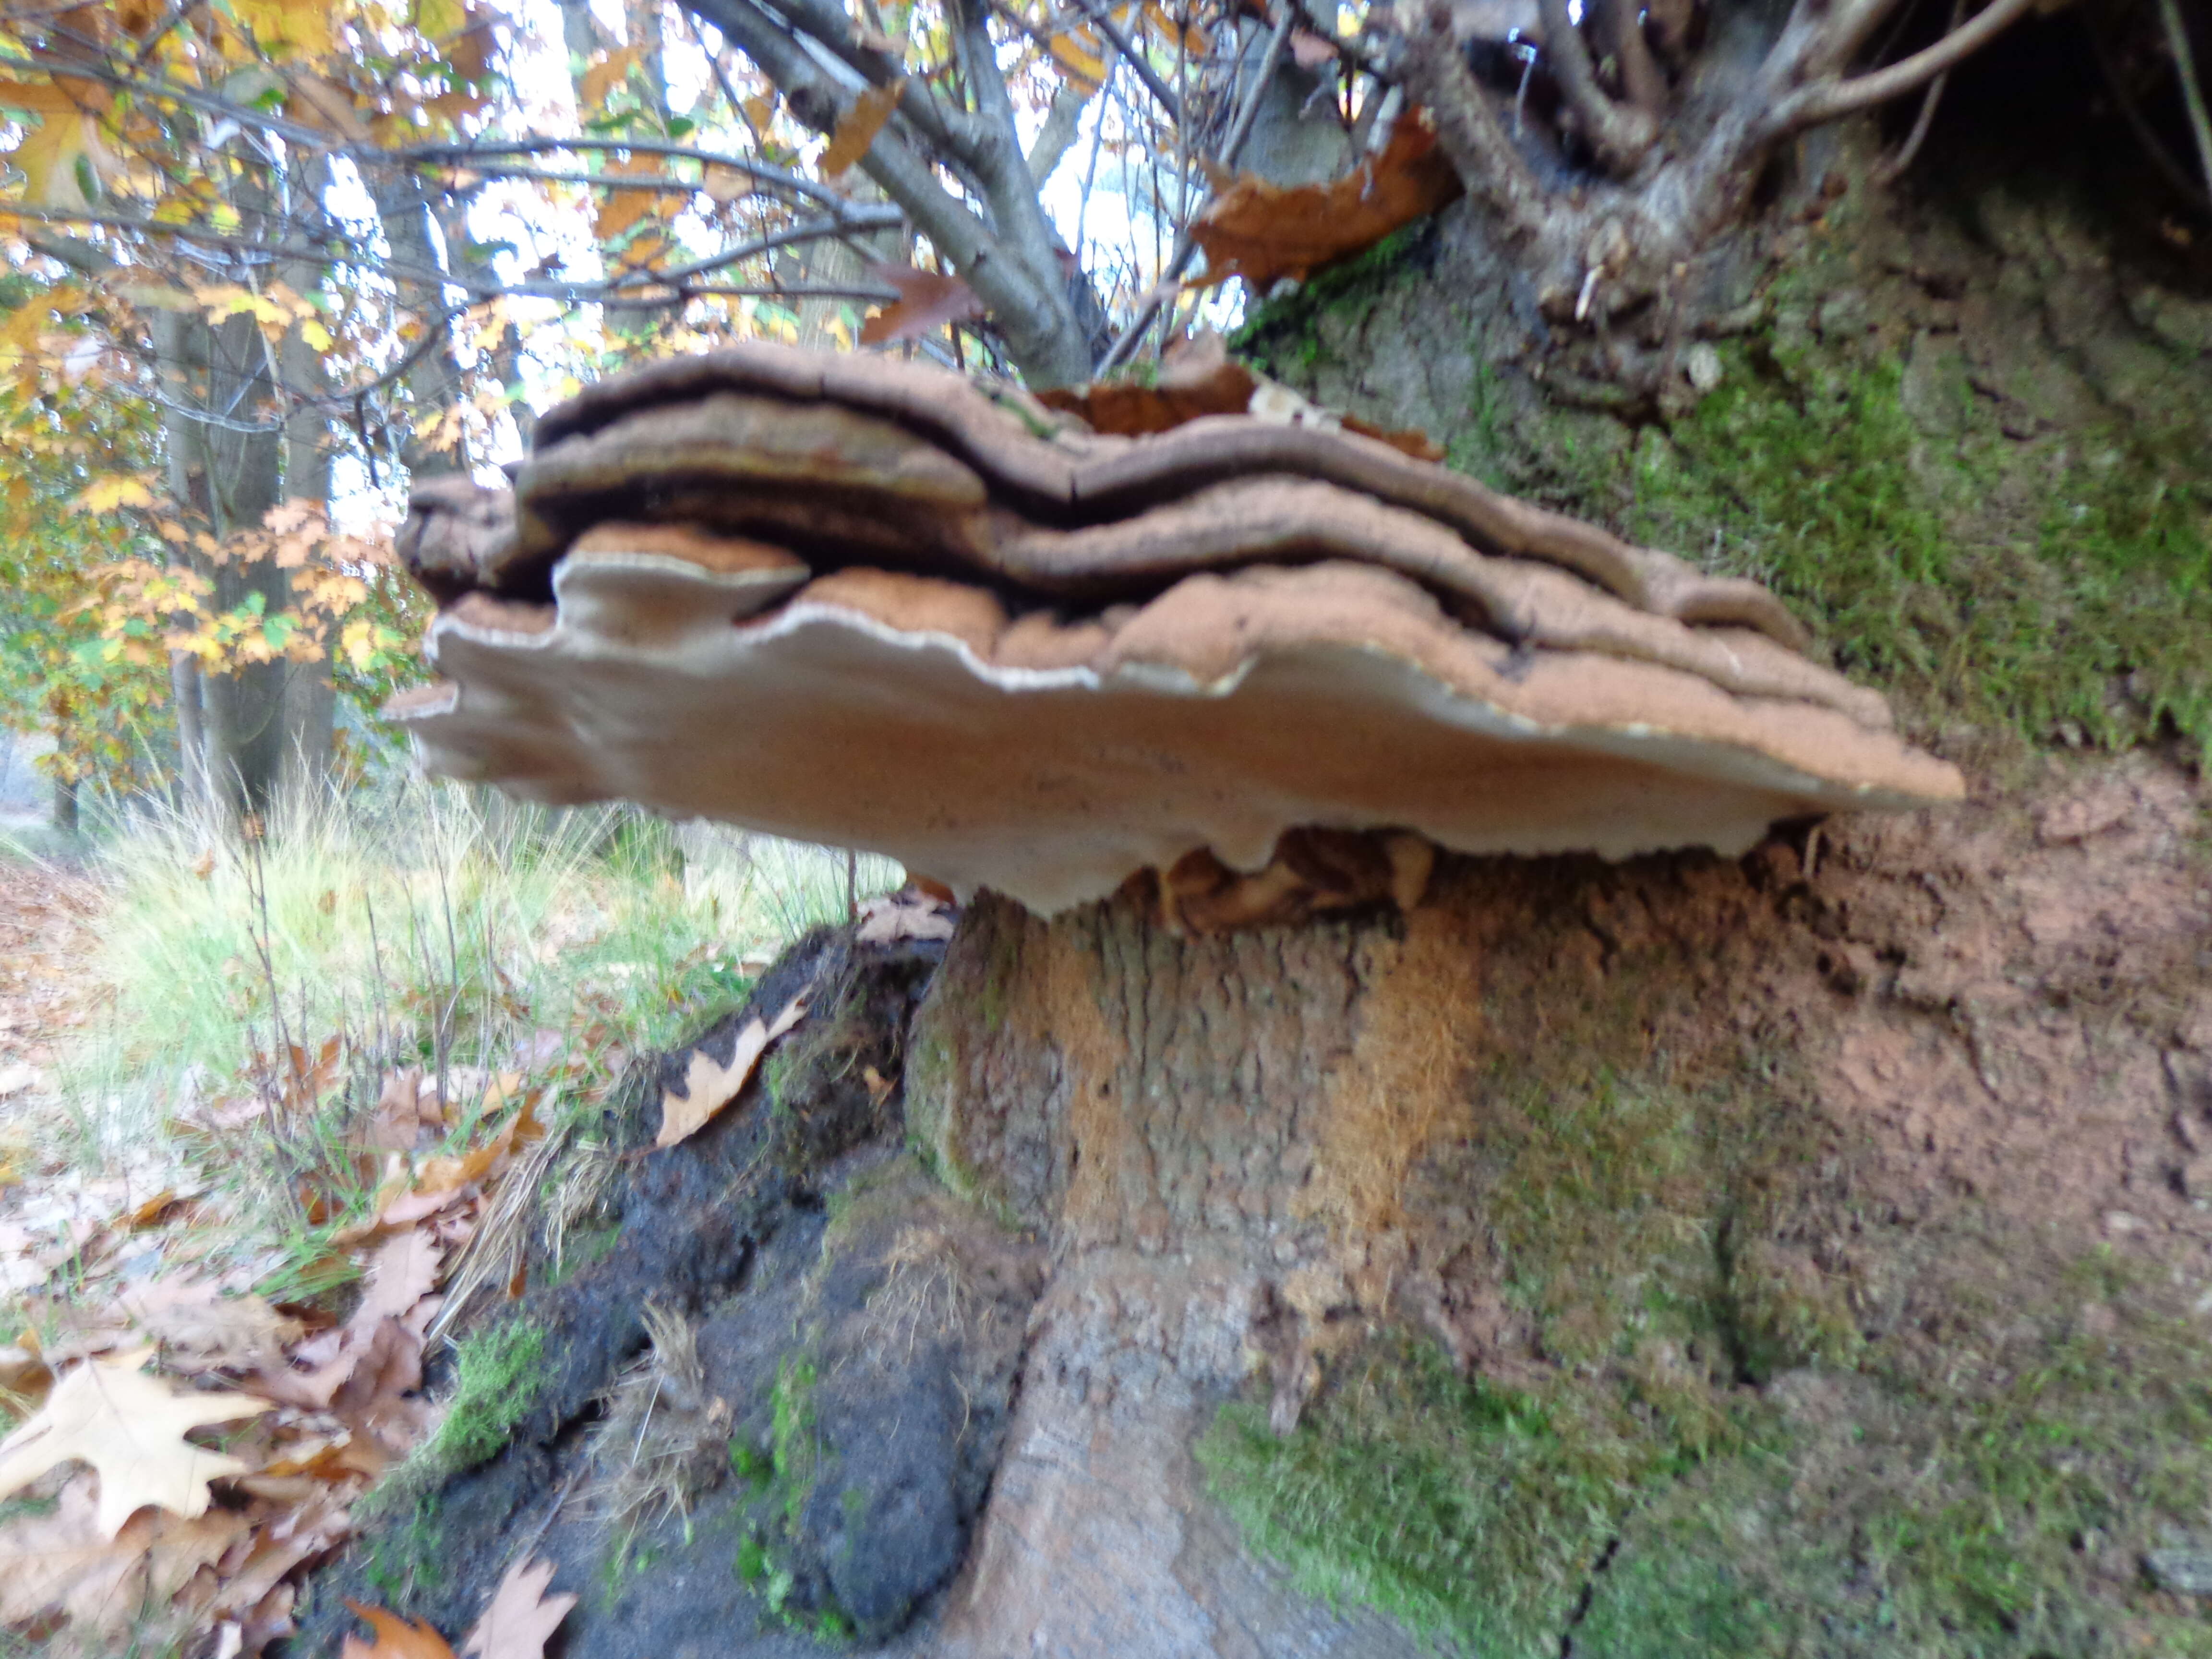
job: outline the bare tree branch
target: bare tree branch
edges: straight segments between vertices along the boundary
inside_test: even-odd
[[[1640,15],[1640,0],[1595,0],[1601,38],[1619,64],[1624,88],[1630,104],[1656,121],[1663,113],[1668,102],[1668,85],[1644,33]]]
[[[2159,0],[2159,7],[2170,51],[2173,57],[2191,131],[2208,187],[2212,187],[2212,117],[2209,117],[2204,95],[2196,72],[2186,24],[2176,0]]]
[[[2198,208],[2212,208],[2212,194],[2172,155],[2143,112],[2114,58],[2109,44],[2095,21],[2085,17],[2082,21],[2103,76],[2121,114],[2158,170],[2183,198]]]
[[[1232,169],[1257,118],[1261,99],[1282,56],[1297,12],[1289,0],[1279,0],[1277,18],[1244,99],[1216,161],[1220,168]],[[1111,373],[1125,358],[1161,309],[1164,290],[1179,279],[1196,246],[1190,226],[1185,225],[1166,270],[1134,317],[1099,361],[1090,378],[1101,378]]]
[[[1949,76],[1947,70],[1929,82],[1909,134],[1895,155],[1875,166],[1872,175],[1876,182],[1887,185],[1903,175],[1915,159],[1930,129]],[[1956,28],[1963,11],[1964,0],[1954,0],[1948,28]]]
[[[858,43],[851,20],[834,0],[773,0],[773,6],[755,6],[752,0],[725,0],[727,4],[778,14],[785,29],[810,39],[850,69],[863,85],[886,86],[905,77],[903,65],[890,54]],[[926,140],[965,164],[974,165],[977,148],[988,141],[988,125],[965,113],[951,111],[925,86],[910,78],[899,107],[899,118],[909,123]],[[720,28],[714,5],[689,5],[692,11]]]
[[[859,164],[983,300],[1018,363],[1041,385],[1080,380],[1088,367],[1088,350],[1066,297],[1065,283],[1013,130],[1010,106],[991,145],[977,142],[983,115],[961,117],[962,147],[998,222],[988,223],[943,185],[931,166],[890,125],[879,131]],[[796,116],[820,131],[830,131],[851,108],[858,94],[831,74],[787,27],[750,0],[685,0],[690,8],[754,62],[782,92]],[[848,43],[840,58],[866,50]],[[817,0],[790,0],[793,7],[817,5]],[[1012,192],[1018,180],[1020,204]]]
[[[1087,18],[1117,52],[1125,59],[1172,123],[1180,128],[1184,125],[1180,100],[1111,17],[1109,9],[1098,0],[1077,0]]]
[[[1915,89],[1984,46],[2029,11],[2038,0],[1993,0],[1977,15],[1923,50],[1885,68],[1850,79],[1820,81],[1785,97],[1770,109],[1756,128],[1764,136],[1779,136],[1824,124]]]
[[[626,137],[607,138],[577,136],[509,140],[478,140],[463,143],[412,146],[386,151],[342,146],[333,148],[359,162],[446,163],[487,172],[477,163],[496,156],[545,154],[562,151],[623,152],[698,161],[702,166],[726,167],[817,202],[830,205],[844,199],[836,190],[805,175],[749,157],[676,143]],[[626,179],[617,181],[628,187],[635,182]]]
[[[1595,155],[1607,173],[1618,178],[1633,172],[1650,151],[1657,136],[1657,125],[1648,112],[1617,103],[1600,86],[1586,44],[1570,15],[1567,0],[1540,0],[1540,14],[1545,31],[1545,46],[1565,96]]]
[[[1494,212],[1513,238],[1525,242],[1539,235],[1547,224],[1550,207],[1545,187],[1505,131],[1462,56],[1452,31],[1452,17],[1448,5],[1415,0],[1401,23],[1406,40],[1397,77],[1407,97],[1431,111],[1439,143],[1469,191]]]

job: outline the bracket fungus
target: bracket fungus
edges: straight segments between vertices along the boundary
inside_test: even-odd
[[[591,388],[546,417],[511,495],[451,483],[418,493],[401,548],[441,604],[428,641],[441,680],[392,705],[436,769],[554,804],[624,797],[661,811],[885,853],[968,895],[988,886],[1048,915],[1110,893],[1135,872],[1207,860],[1231,872],[1262,871],[1291,832],[1407,832],[1464,854],[1746,849],[1777,820],[1839,810],[1909,808],[1960,798],[1960,774],[1897,737],[1883,700],[1805,657],[1800,624],[1758,584],[1715,577],[1352,432],[1215,415],[1141,438],[1099,434],[1017,392],[924,366],[761,344],[655,364]]]

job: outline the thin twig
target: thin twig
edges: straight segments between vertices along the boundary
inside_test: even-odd
[[[2176,0],[2160,0],[2160,11],[2180,83],[2182,94],[2208,189],[2212,189],[2212,116],[2209,116],[2204,95],[2196,72],[2185,21]]]
[[[1911,166],[1932,125],[1933,118],[1948,82],[1949,70],[1946,70],[1929,83],[1914,124],[1896,155],[1877,165],[1872,173],[1875,182],[1887,185],[1899,178]],[[1963,14],[1965,0],[1954,0],[1948,30],[1956,28]]]
[[[2128,87],[2101,29],[2086,15],[2081,22],[2108,88],[2121,114],[2158,170],[2183,198],[2199,208],[2212,208],[2212,194],[2191,177],[2186,167],[2169,151]]]
[[[1089,21],[1098,28],[1108,42],[1129,63],[1131,69],[1157,100],[1170,121],[1179,128],[1183,125],[1182,99],[1170,88],[1112,18],[1107,7],[1097,0],[1077,0]],[[1187,34],[1187,27],[1178,25],[1179,37]]]
[[[1261,64],[1218,160],[1220,167],[1232,168],[1256,118],[1262,95],[1271,81],[1290,33],[1297,11],[1284,0]],[[1177,282],[1196,245],[1188,228],[1179,240],[1176,255],[1125,331],[1117,337],[1094,370],[1094,379],[1109,375],[1147,329],[1162,302],[1162,291]]]

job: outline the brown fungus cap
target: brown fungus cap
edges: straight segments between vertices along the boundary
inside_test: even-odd
[[[1405,830],[1459,852],[1630,854],[1692,845],[1741,852],[1778,819],[1838,810],[1912,807],[1960,797],[1957,771],[1899,740],[1881,699],[1796,653],[1796,626],[1764,589],[1717,579],[1352,434],[1215,416],[1155,437],[1104,439],[959,377],[908,364],[761,346],[650,368],[594,389],[542,422],[538,454],[519,474],[514,532],[487,551],[481,502],[430,500],[410,526],[417,558],[446,590],[428,649],[447,684],[393,705],[435,769],[554,803],[612,799],[890,854],[966,892],[987,885],[1051,913],[1202,853],[1232,868],[1259,869],[1291,830]],[[458,548],[441,539],[441,517],[468,532]]]

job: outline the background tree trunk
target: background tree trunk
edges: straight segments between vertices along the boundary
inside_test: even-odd
[[[257,526],[282,498],[283,437],[268,349],[250,313],[211,325],[198,314],[164,313],[156,325],[168,404],[165,434],[172,493],[218,542],[239,529]],[[210,808],[224,817],[265,811],[276,793],[285,757],[285,664],[280,660],[198,674],[201,769]],[[270,616],[283,609],[289,597],[287,574],[270,561],[210,562],[216,609],[227,611],[258,595]]]

